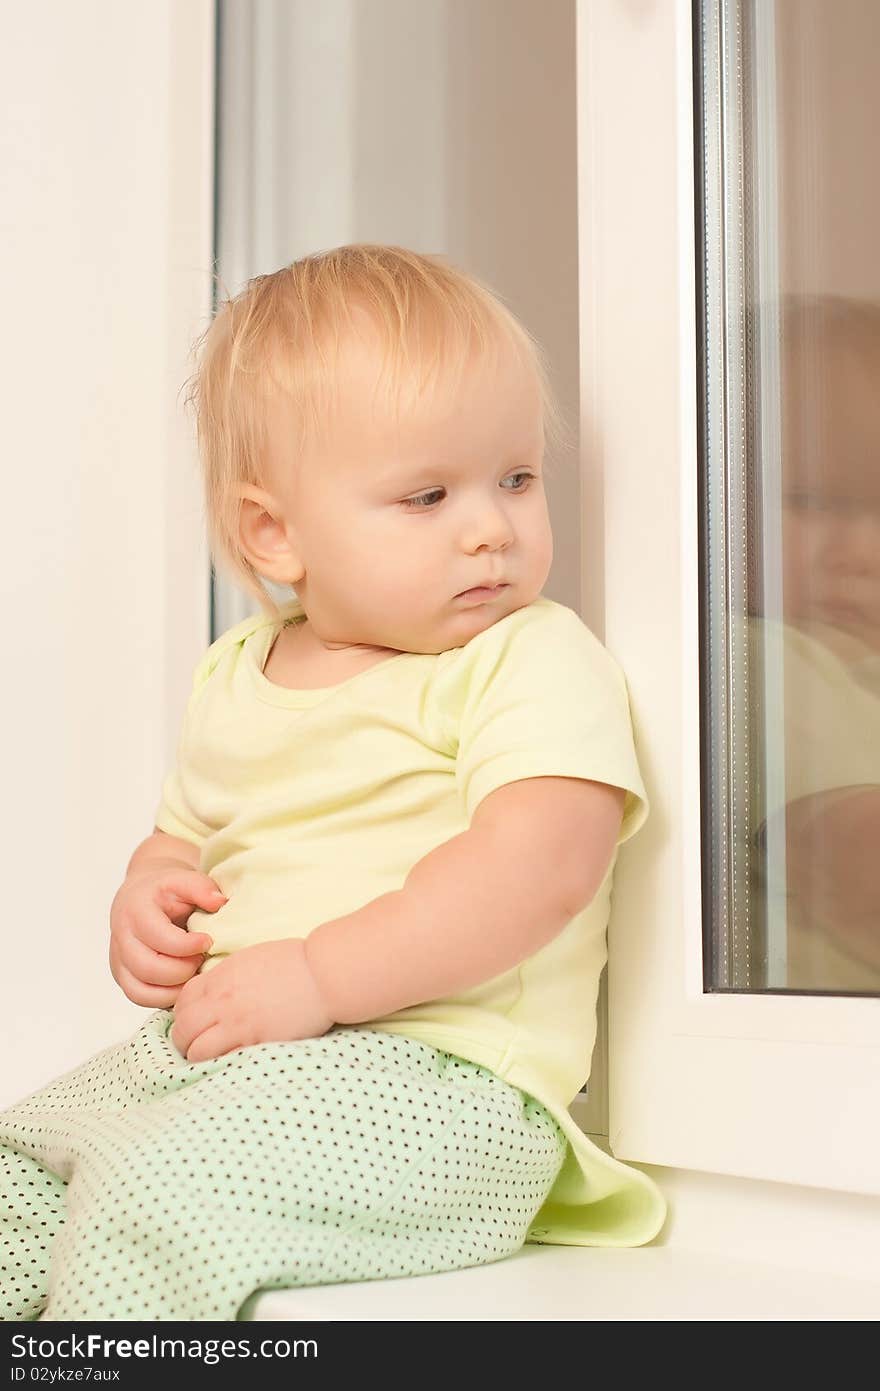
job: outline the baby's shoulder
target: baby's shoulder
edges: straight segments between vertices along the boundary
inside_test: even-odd
[[[475,670],[500,663],[525,663],[531,666],[540,661],[570,658],[573,651],[587,653],[597,662],[614,662],[606,647],[575,610],[557,601],[541,596],[529,604],[515,610],[478,634],[463,647],[452,649],[443,655],[443,668]]]
[[[231,650],[241,646],[254,634],[266,627],[275,625],[278,620],[272,615],[261,612],[249,616],[227,629],[214,640],[196,666],[193,679],[193,695],[203,686],[225,655]]]
[[[478,633],[463,647],[452,649],[441,655],[432,684],[432,693],[447,719],[469,706],[486,703],[494,694],[508,701],[518,694],[540,701],[557,686],[578,686],[594,690],[609,684],[626,690],[623,669],[598,637],[574,609],[542,596]]]

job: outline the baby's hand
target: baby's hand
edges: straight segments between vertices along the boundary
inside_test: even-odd
[[[111,973],[128,998],[135,1003],[155,1008],[170,1008],[176,1000],[182,987],[199,969],[212,940],[205,934],[191,934],[185,930],[185,923],[196,906],[213,913],[227,901],[211,877],[194,870],[166,867],[146,867],[129,875],[118,891],[111,906],[110,925],[111,936],[109,954]]]
[[[299,1040],[324,1035],[335,1022],[328,1015],[306,959],[303,939],[292,938],[262,943],[238,950],[205,973],[193,978],[180,989],[170,1039],[190,1063],[217,1057],[236,1048],[262,1042]]]

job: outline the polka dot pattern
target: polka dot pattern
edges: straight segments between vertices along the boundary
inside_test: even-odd
[[[518,1251],[566,1156],[565,1135],[543,1105],[483,1067],[404,1036],[353,1027],[337,1027],[321,1038],[250,1046],[205,1062],[188,1064],[168,1037],[174,1015],[158,1009],[129,1037],[0,1114],[0,1320],[147,1319],[218,1320],[247,1319],[260,1292],[301,1286],[435,1273],[491,1262]]]

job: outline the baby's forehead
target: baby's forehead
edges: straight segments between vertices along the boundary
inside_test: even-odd
[[[482,348],[474,345],[464,348],[453,342],[444,345],[439,338],[427,340],[421,352],[388,347],[373,333],[343,338],[336,364],[334,386],[338,403],[357,423],[400,426],[439,423],[472,406],[493,404],[499,410],[504,402],[504,393],[515,387],[521,390],[532,380],[537,387],[535,372],[522,358],[513,343],[497,337]]]
[[[268,410],[269,433],[289,440],[293,434],[303,455],[330,452],[336,457],[360,457],[371,449],[424,452],[450,432],[471,429],[478,433],[534,435],[542,420],[543,405],[538,378],[509,345],[489,354],[472,353],[456,372],[444,373],[442,367],[426,380],[423,363],[405,361],[394,367],[378,341],[362,336],[342,342],[322,392],[321,410],[309,422],[303,419],[295,395],[282,389],[273,395]]]

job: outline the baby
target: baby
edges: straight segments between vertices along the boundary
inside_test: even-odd
[[[489,288],[440,260],[394,247],[355,245],[314,256],[257,279],[221,307],[205,336],[193,390],[214,560],[256,597],[261,611],[218,637],[196,668],[174,768],[166,776],[152,834],[135,851],[111,909],[110,969],[126,996],[152,1011],[136,1033],[0,1115],[4,1195],[0,1253],[3,1318],[248,1319],[262,1290],[445,1271],[501,1259],[529,1242],[638,1246],[658,1234],[666,1207],[651,1179],[592,1145],[567,1110],[589,1073],[616,848],[642,826],[649,809],[635,754],[625,679],[615,661],[572,609],[541,596],[553,559],[544,475],[545,437],[559,439],[560,421],[537,344]],[[296,594],[279,606],[264,582]]]
[[[764,779],[753,805],[755,823],[754,893],[749,936],[750,963],[766,970],[771,986],[807,991],[880,993],[880,872],[876,850],[880,837],[880,419],[877,385],[880,378],[880,304],[833,295],[788,294],[770,308],[778,315],[781,370],[781,615],[752,614],[749,624],[750,663],[757,672],[774,652],[778,671],[767,704],[773,739],[781,727],[783,779]],[[777,925],[768,941],[767,918]],[[755,311],[755,328],[762,328],[761,314]]]

